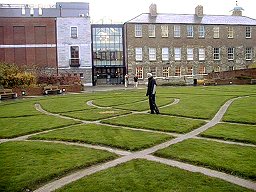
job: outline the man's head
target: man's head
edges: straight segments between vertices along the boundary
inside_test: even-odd
[[[147,73],[147,78],[149,78],[153,77],[152,73]]]

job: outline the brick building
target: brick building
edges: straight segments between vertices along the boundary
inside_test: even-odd
[[[52,68],[56,69],[56,46],[55,23],[55,19],[53,18],[0,18],[0,60],[5,61],[9,63],[15,63],[18,65],[32,65],[36,64],[40,67]]]
[[[157,8],[155,4],[151,4],[149,13],[144,13],[125,23],[124,26],[125,33],[126,63],[130,75],[136,74],[141,81],[146,81],[146,72],[152,72],[155,77],[161,81],[185,81],[190,84],[195,79],[203,78],[208,73],[214,71],[223,71],[248,68],[249,65],[256,62],[255,49],[256,51],[256,20],[242,16],[242,8],[237,6],[233,9],[232,14],[224,16],[220,15],[204,15],[202,6],[195,7],[195,14],[163,14],[157,13]]]
[[[23,4],[0,4],[0,61],[4,61],[10,63],[15,63],[18,65],[36,66],[51,74],[66,74],[76,76],[80,76],[83,84],[90,86],[92,85],[92,74],[91,51],[91,36],[89,12],[89,3],[76,3],[60,2],[53,6],[45,7]]]

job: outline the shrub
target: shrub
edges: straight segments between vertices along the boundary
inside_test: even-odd
[[[30,85],[35,83],[35,76],[31,73],[26,72],[22,72],[20,68],[17,65],[13,64],[4,63],[0,63],[0,85],[2,85],[4,87],[10,88],[19,87],[30,86]]]
[[[169,83],[164,83],[160,85],[162,86],[186,86],[186,83],[184,82],[167,82]]]
[[[81,84],[81,82],[80,77],[76,76],[53,76],[45,75],[41,75],[39,76],[38,76],[37,80],[37,84],[45,84],[49,85],[50,84],[55,85],[57,84],[62,85],[66,85]]]

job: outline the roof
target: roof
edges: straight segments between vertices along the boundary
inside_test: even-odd
[[[150,17],[150,13],[144,13],[126,22],[127,23],[164,23],[169,24],[167,23],[178,24],[203,24],[208,25],[206,24],[217,25],[256,25],[256,19],[254,19],[244,16],[221,15],[204,15],[203,17],[199,17],[194,14],[163,14],[161,13],[156,15],[158,16],[154,17]]]

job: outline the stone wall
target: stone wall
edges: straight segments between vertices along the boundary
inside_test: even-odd
[[[181,29],[181,37],[173,37],[173,24],[168,24],[169,33],[167,37],[161,37],[161,24],[155,24],[156,30],[156,37],[148,37],[148,24],[142,24],[142,37],[135,37],[135,23],[125,23],[126,45],[126,63],[128,67],[128,74],[136,74],[136,67],[143,67],[143,78],[139,80],[145,82],[147,73],[150,72],[150,68],[157,67],[157,77],[162,77],[162,67],[170,67],[170,77],[175,76],[175,68],[180,66],[181,72],[181,76],[175,79],[182,79],[184,75],[187,75],[187,67],[193,67],[193,78],[201,78],[208,73],[218,70],[222,71],[226,71],[231,68],[236,69],[242,69],[246,68],[251,64],[256,62],[255,49],[256,51],[256,26],[252,26],[252,38],[246,39],[245,36],[245,26],[232,25],[234,32],[234,38],[228,38],[228,25],[219,25],[220,31],[220,37],[216,39],[213,38],[213,27],[216,25],[205,25],[205,37],[200,39],[198,33],[199,25],[193,25],[194,33],[193,37],[187,37],[187,25],[180,25]],[[135,49],[140,47],[143,49],[143,61],[135,61]],[[245,47],[253,48],[254,51],[252,60],[245,60]],[[156,48],[156,61],[149,61],[148,48]],[[162,54],[161,49],[166,47],[169,48],[169,61],[162,61]],[[174,59],[174,48],[181,48],[181,61],[175,61]],[[228,60],[227,51],[229,47],[235,48],[234,60]],[[199,61],[198,48],[205,48],[205,61]],[[213,48],[220,48],[220,60],[213,60]],[[193,48],[193,60],[188,62],[187,58],[187,48]],[[205,74],[198,75],[200,66],[205,66]]]
[[[57,43],[58,61],[59,73],[67,73],[76,74],[80,75],[82,72],[82,84],[88,86],[92,86],[92,74],[91,70],[92,70],[91,47],[91,37],[90,22],[89,18],[85,17],[80,17],[82,18],[76,17],[78,18],[57,18]],[[79,51],[80,67],[70,67],[70,46],[79,46]],[[78,34],[77,38],[71,38],[71,27],[77,27],[78,32],[76,33]]]

